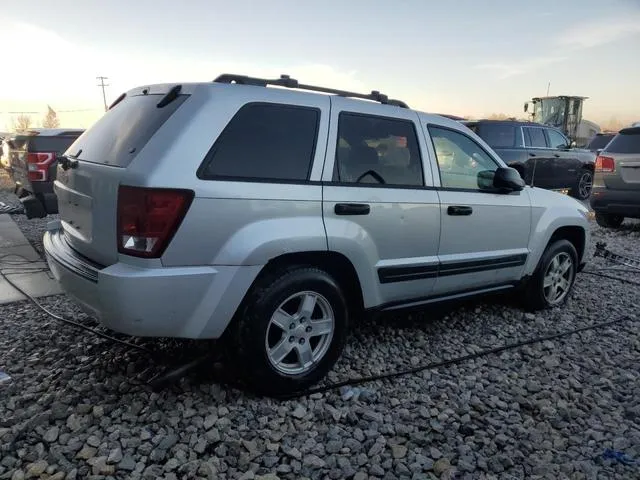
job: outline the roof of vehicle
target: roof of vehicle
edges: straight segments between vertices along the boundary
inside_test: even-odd
[[[268,88],[279,92],[286,91],[288,94],[303,97],[323,95],[337,96],[345,98],[347,102],[353,102],[354,106],[359,105],[362,101],[376,102],[383,108],[402,108],[417,112],[426,122],[436,120],[443,125],[456,126],[464,125],[463,121],[456,119],[461,118],[453,115],[426,112],[412,109],[404,102],[400,100],[389,99],[387,95],[375,90],[368,94],[353,92],[318,86],[302,84],[287,75],[283,75],[278,79],[265,79],[234,74],[222,74],[211,82],[193,82],[153,84],[135,87],[122,94],[110,105],[109,109],[114,107],[127,96],[142,95],[165,95],[158,103],[169,102],[180,94],[193,93],[198,87],[207,86],[217,88]]]
[[[15,136],[21,135],[26,136],[34,135],[45,136],[59,136],[80,134],[84,132],[84,129],[68,128],[34,128],[22,133],[15,134]]]
[[[550,96],[534,97],[532,100],[536,101],[537,100],[553,99],[558,98],[562,98],[583,99],[587,99],[590,97],[571,95],[556,95],[554,96]]]
[[[476,120],[469,120],[462,123],[469,124],[487,123],[498,124],[509,124],[523,126],[543,127],[550,128],[558,130],[558,129],[552,126],[538,123],[537,122],[523,121],[512,119],[499,120],[489,119],[480,119]]]
[[[635,127],[630,127],[624,128],[619,131],[619,134],[640,134],[640,126],[633,126]]]

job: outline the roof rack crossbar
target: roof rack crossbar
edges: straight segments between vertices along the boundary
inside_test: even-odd
[[[300,89],[311,91],[338,95],[338,96],[370,100],[385,104],[396,106],[403,108],[409,108],[405,102],[399,100],[389,99],[388,96],[374,90],[369,94],[364,94],[317,86],[302,84],[288,75],[283,75],[278,79],[265,79],[234,74],[222,74],[213,81],[219,83],[234,83],[244,85],[260,86],[265,87],[269,85]]]

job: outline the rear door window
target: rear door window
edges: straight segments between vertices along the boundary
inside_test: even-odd
[[[526,147],[541,148],[547,148],[546,140],[543,128],[533,127],[523,127]]]
[[[640,153],[640,127],[621,130],[617,136],[606,146],[606,152],[615,153],[620,153],[624,154],[629,153]]]
[[[514,125],[504,124],[479,123],[474,130],[487,144],[493,148],[512,148],[516,146],[516,128]]]
[[[314,155],[320,116],[320,111],[315,108],[278,104],[254,103],[243,106],[236,114],[225,128],[207,155],[197,175],[202,179],[276,180],[295,181],[303,181],[308,179],[311,169]]]
[[[334,182],[353,184],[370,184],[382,186],[424,186],[422,163],[415,126],[412,121],[346,112],[339,114],[338,127],[338,141],[333,178]]]
[[[75,155],[81,150],[80,159],[89,162],[121,167],[126,167],[154,134],[188,97],[188,95],[180,95],[174,100],[162,107],[156,106],[166,96],[162,94],[142,94],[127,96],[104,114],[98,121],[79,138],[73,149],[69,154]]]

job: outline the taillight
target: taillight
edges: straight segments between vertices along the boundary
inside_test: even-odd
[[[27,167],[29,180],[33,182],[46,181],[49,179],[49,168],[56,158],[56,152],[41,152],[37,153],[27,153]]]
[[[194,196],[194,192],[189,190],[120,186],[118,193],[117,222],[118,251],[124,254],[147,258],[156,258],[160,257],[178,228],[186,213]]]
[[[601,155],[599,155],[596,160],[595,171],[606,172],[614,172],[615,168],[615,161],[613,158]]]

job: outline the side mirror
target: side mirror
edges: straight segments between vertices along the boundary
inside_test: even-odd
[[[528,112],[528,108],[529,106],[528,102],[525,102],[524,105],[524,111],[525,113]]]
[[[508,167],[501,167],[495,171],[493,179],[493,187],[498,190],[505,192],[521,191],[525,187],[525,183],[520,174],[516,169]]]

